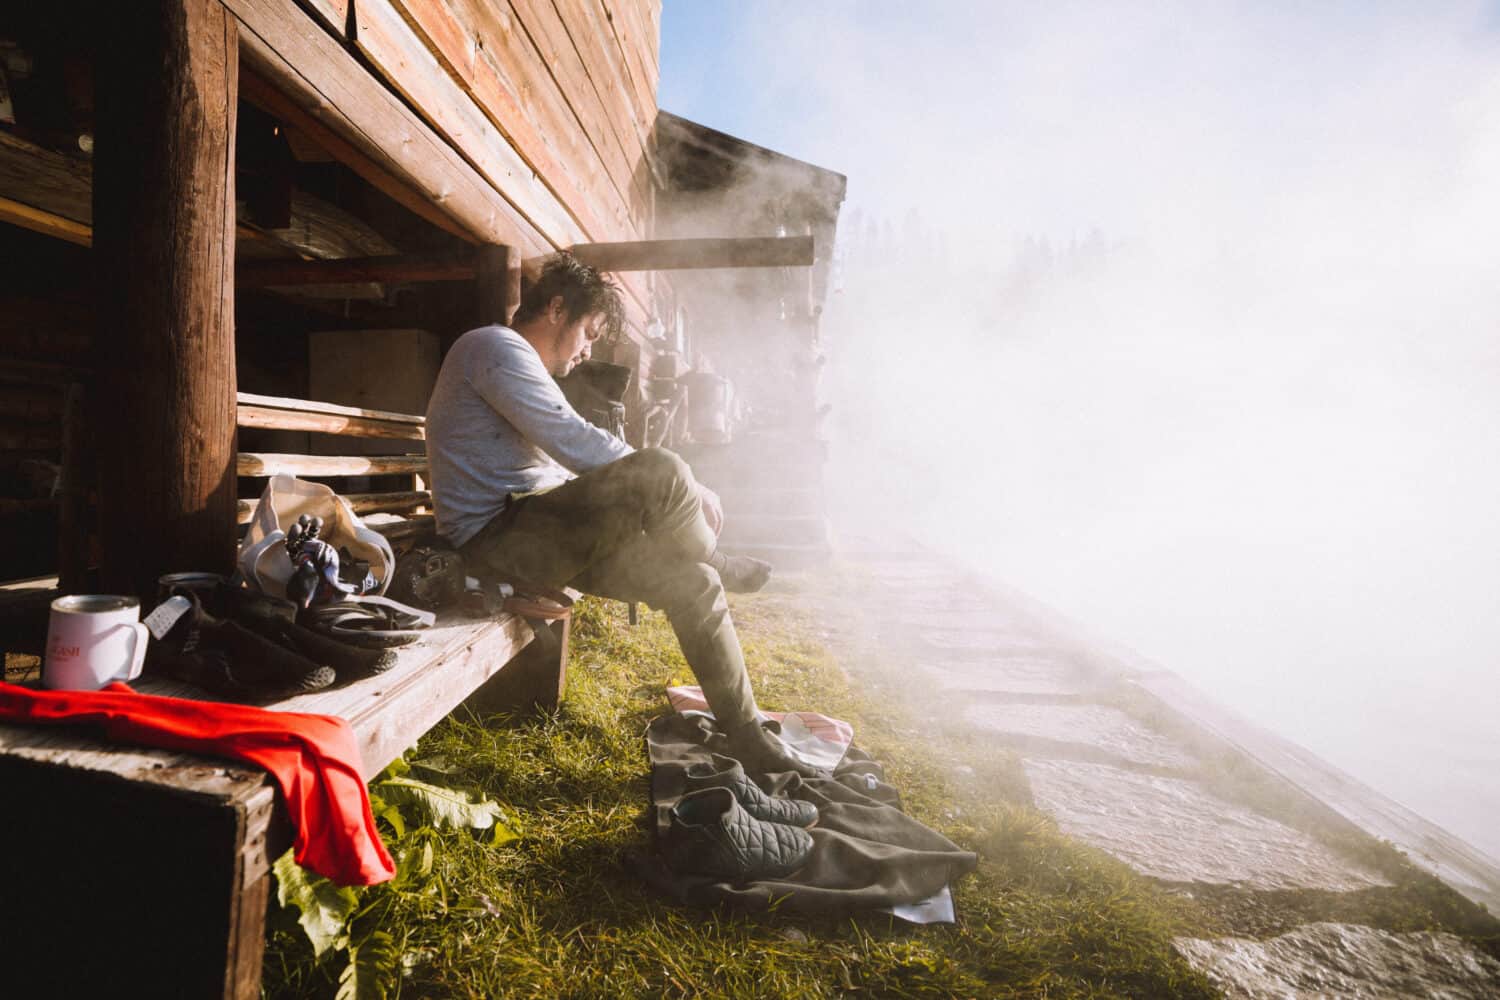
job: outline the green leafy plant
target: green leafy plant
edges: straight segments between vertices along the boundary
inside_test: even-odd
[[[293,910],[318,962],[337,952],[345,952],[347,961],[337,975],[337,1000],[381,1000],[398,994],[401,972],[421,959],[405,952],[404,943],[383,927],[391,908],[418,906],[424,897],[435,897],[446,910],[446,887],[434,872],[434,840],[438,830],[467,830],[486,834],[489,845],[500,845],[518,838],[499,803],[485,796],[433,784],[411,777],[413,763],[399,757],[370,784],[371,812],[395,834],[388,839],[397,868],[393,879],[374,887],[345,888],[299,867],[290,849],[274,862],[278,902],[283,908]],[[436,761],[415,763],[425,773],[451,774]]]
[[[424,782],[410,777],[411,764],[399,758],[371,786],[372,807],[378,816],[386,816],[394,808],[399,822],[407,815],[417,817],[422,824],[442,829],[456,829],[493,830],[492,843],[498,845],[517,838],[517,834],[500,821],[506,817],[499,803],[485,797]],[[405,827],[398,828],[398,837]]]
[[[309,874],[295,862],[291,849],[274,861],[273,870],[277,884],[278,901],[282,907],[294,906],[300,914],[298,920],[313,948],[315,956],[320,958],[329,951],[345,948],[348,944],[348,923],[358,904],[357,890],[336,885],[325,878]]]
[[[340,974],[336,1000],[363,1000],[374,997],[383,998],[390,995],[389,984],[399,961],[399,952],[391,935],[383,930],[372,931],[360,944],[351,947],[349,963]]]

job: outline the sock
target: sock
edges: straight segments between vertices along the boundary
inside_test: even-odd
[[[733,593],[752,593],[763,588],[771,576],[772,566],[764,561],[744,556],[731,556],[716,550],[707,563],[717,571],[726,590]]]

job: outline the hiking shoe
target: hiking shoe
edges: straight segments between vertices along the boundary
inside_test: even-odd
[[[805,778],[828,777],[827,773],[804,763],[792,756],[786,746],[777,735],[769,731],[762,722],[757,720],[737,727],[728,731],[728,754],[739,761],[746,772],[756,774],[770,774],[791,771]]]
[[[813,848],[812,836],[800,828],[758,820],[741,808],[730,788],[708,787],[686,794],[670,811],[670,825],[661,846],[666,865],[680,874],[707,875],[733,882],[785,877],[804,867]]]
[[[396,653],[387,649],[367,649],[314,632],[296,623],[298,607],[294,602],[244,588],[223,586],[213,595],[212,611],[221,617],[229,618],[270,640],[313,661],[334,668],[340,682],[384,672],[397,663]]]
[[[236,621],[217,618],[203,609],[197,594],[186,594],[193,605],[160,641],[152,644],[153,662],[168,675],[227,697],[256,699],[316,691],[330,686],[337,678],[333,668],[314,662],[242,626]]]
[[[789,798],[770,796],[746,776],[740,763],[732,758],[714,753],[711,762],[698,762],[687,767],[685,785],[689,792],[704,788],[723,787],[730,790],[742,808],[751,816],[764,822],[777,823],[806,829],[816,825],[818,818],[817,807],[811,803]]]

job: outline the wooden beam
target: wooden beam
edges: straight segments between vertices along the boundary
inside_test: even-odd
[[[425,426],[425,417],[397,412],[362,408],[326,402],[239,392],[236,397],[238,404],[288,410],[295,410],[310,413],[358,417],[387,422],[402,423]]]
[[[603,271],[667,270],[721,268],[809,266],[814,263],[814,242],[811,236],[773,237],[663,240],[632,242],[579,244],[569,249],[578,259]]]
[[[431,515],[414,515],[399,521],[366,524],[369,528],[381,534],[391,541],[403,540],[433,531],[435,527],[435,517]]]
[[[431,492],[424,490],[417,491],[361,494],[343,494],[357,514],[388,512],[399,513],[431,505]]]
[[[270,244],[277,255],[284,258],[302,254],[321,259],[391,255],[398,249],[366,223],[350,213],[299,189],[293,189],[291,196],[291,224],[285,228],[255,228],[241,224],[241,235],[254,234],[259,244]],[[240,246],[241,255],[253,245]]]
[[[318,456],[276,453],[250,453],[242,452],[237,455],[236,474],[245,477],[267,477],[281,474],[326,477],[395,474],[420,474],[427,472],[427,459],[424,455],[363,456]],[[226,524],[232,523],[230,516],[226,515]]]
[[[423,218],[470,241],[503,243],[523,247],[528,254],[548,252],[552,247],[530,225],[519,219],[502,197],[439,136],[369,74],[336,40],[314,25],[293,0],[221,0],[240,22],[244,59],[254,74],[246,74],[241,86],[246,98],[308,135],[369,182]]]
[[[306,0],[307,6],[311,8],[328,29],[340,38],[347,37],[348,10],[352,0]]]
[[[4,197],[0,197],[0,221],[82,246],[90,246],[92,242],[91,228],[86,225]]]
[[[0,192],[0,222],[5,222],[84,246],[92,244],[92,167],[90,162],[66,156],[0,131]],[[322,259],[371,256],[394,253],[396,249],[360,219],[303,191],[292,191],[292,224],[286,229],[262,229],[240,224],[237,235],[247,241],[241,249],[252,254],[290,256],[305,254]]]
[[[550,85],[545,65],[504,4],[480,0],[391,0],[457,81],[561,200],[593,240],[634,235],[620,228],[629,222],[625,206],[555,88]],[[558,128],[556,122],[566,120],[566,127]]]
[[[402,255],[324,260],[266,260],[241,262],[235,270],[239,287],[246,288],[303,286],[365,282],[432,282],[473,280],[477,272],[472,257]]]
[[[390,0],[462,92],[445,103],[470,99],[554,194],[582,229],[582,236],[559,243],[628,239],[641,234],[649,213],[632,218],[646,204],[651,189],[643,177],[636,189],[618,188],[591,141],[586,125],[576,117],[548,60],[517,13],[496,0]],[[622,282],[631,295],[626,308],[639,324],[650,314],[652,298],[649,286],[631,276]],[[398,59],[387,64],[404,73],[412,73],[415,63],[402,64]],[[556,25],[568,58],[576,58],[565,33]],[[428,100],[418,102],[424,109],[445,104]],[[516,246],[520,256],[532,254],[525,246]],[[548,17],[555,22],[559,14],[549,7]]]
[[[557,197],[454,80],[388,0],[366,0],[355,5],[355,45],[377,71],[417,109],[455,149],[461,153],[521,215],[555,247],[576,241],[584,232]]]
[[[50,215],[87,225],[91,217],[91,166],[89,162],[42,147],[0,130],[0,189],[7,198]]]
[[[350,504],[356,514],[377,513],[400,513],[431,505],[431,494],[427,491],[360,494],[341,494]],[[237,522],[241,524],[250,523],[257,501],[243,499],[238,501]]]
[[[646,221],[640,214],[650,189],[636,177],[636,164],[642,153],[638,143],[635,160],[630,157],[627,146],[619,139],[615,118],[598,89],[609,90],[604,80],[593,80],[585,54],[593,52],[586,42],[580,46],[573,33],[587,38],[588,28],[583,24],[569,26],[566,14],[551,0],[509,0],[515,17],[539,52],[546,76],[533,82],[535,88],[555,88],[578,123],[567,127],[577,128],[588,138],[592,151],[609,175],[627,214],[628,228],[638,235]]]
[[[355,417],[319,414],[242,405],[238,406],[237,419],[238,426],[310,432],[366,438],[409,440],[425,440],[423,427],[402,423],[392,423]]]
[[[96,78],[97,128],[92,190],[101,373],[92,429],[100,457],[101,583],[110,592],[153,598],[160,574],[188,569],[228,573],[235,553],[235,357],[233,327],[233,266],[235,233],[234,144],[239,48],[235,24],[218,0],[152,0],[132,5],[131,16],[112,23],[110,44],[101,46]]]
[[[519,284],[519,268],[516,264],[512,248],[501,245],[485,245],[476,256],[476,293],[477,313],[475,320],[480,325],[506,325],[518,302],[519,295],[512,291],[512,278]]]

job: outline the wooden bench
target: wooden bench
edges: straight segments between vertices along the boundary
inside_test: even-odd
[[[153,996],[258,998],[271,863],[291,842],[274,785],[260,769],[183,753],[103,744],[83,730],[0,725],[0,787],[5,797],[0,868],[0,937],[6,951],[6,993],[25,996],[104,996],[148,985]],[[511,614],[480,622],[446,612],[419,642],[398,651],[398,665],[378,675],[266,705],[270,709],[335,715],[348,721],[356,734],[368,780],[445,716],[466,702],[478,715],[521,704],[555,706],[563,690],[569,622],[553,625],[557,644],[535,642],[531,625]],[[309,402],[241,394],[239,425],[422,441],[423,418]],[[239,475],[257,477],[281,473],[326,476],[425,473],[424,455],[349,457],[240,453]],[[416,488],[398,493],[348,495],[357,512],[406,515],[378,529],[399,544],[430,529],[429,494]],[[212,697],[185,683],[149,677],[136,685],[141,692],[207,700]],[[247,522],[254,502],[241,502],[240,519]]]

